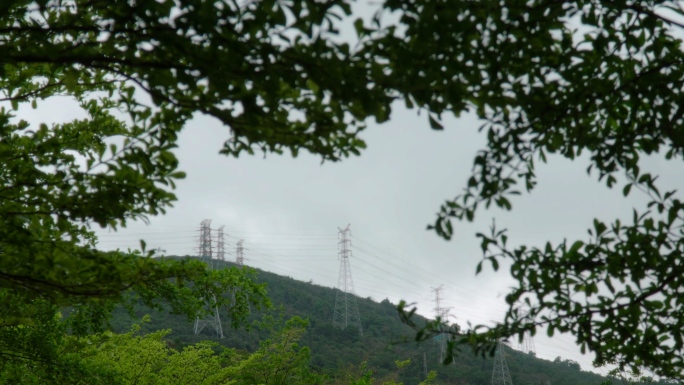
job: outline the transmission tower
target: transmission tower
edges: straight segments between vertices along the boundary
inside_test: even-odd
[[[531,333],[528,331],[524,332],[522,341],[519,341],[517,350],[522,351],[520,352],[536,355],[536,351],[533,339]],[[519,319],[523,319],[529,317],[530,309],[525,306],[520,306],[515,310],[517,310]]]
[[[495,356],[495,360],[493,372],[491,385],[513,385],[508,367],[506,361],[504,347],[505,343],[501,341],[498,341]]]
[[[350,247],[352,242],[349,238],[351,235],[350,224],[343,230],[338,228],[339,232],[339,250],[340,268],[338,282],[338,290],[336,294],[336,298],[333,321],[333,326],[342,328],[343,329],[350,325],[358,327],[360,335],[363,336],[362,328],[355,294],[349,259],[351,252]]]
[[[240,239],[237,243],[236,250],[236,262],[237,266],[242,267],[244,264],[244,257],[243,252],[244,254],[244,249],[243,245],[244,239]]]
[[[244,266],[244,248],[243,244],[245,239],[241,239],[237,242],[236,247],[236,264],[239,268],[240,267]],[[251,314],[251,307],[249,304],[249,298],[248,296],[246,297],[247,303],[247,309]],[[235,293],[233,293],[232,304],[235,305],[236,301]]]
[[[208,325],[213,327],[216,332],[216,336],[220,338],[224,338],[218,306],[216,304],[216,298],[213,294],[211,298],[206,298],[207,307],[210,309],[211,314],[202,319],[197,316],[194,326],[194,334],[198,334]],[[200,228],[199,247],[199,258],[206,263],[209,270],[213,269],[212,241],[211,226],[211,219],[206,219],[201,222]],[[219,230],[220,237],[219,242],[221,252],[223,252],[223,243],[222,226]]]
[[[431,290],[435,293],[435,299],[432,301],[436,303],[434,309],[435,315],[435,319],[439,318],[441,323],[440,328],[441,330],[445,329],[448,325],[448,320],[449,316],[450,308],[442,307],[441,304],[441,292],[443,289],[443,284],[438,287]],[[439,362],[443,363],[446,357],[447,337],[445,333],[441,332],[435,337],[438,347],[440,353],[439,358]]]
[[[216,251],[217,260],[221,261],[225,261],[225,252],[224,227],[226,226],[220,226],[217,230],[217,253]]]
[[[213,294],[212,297],[213,301],[207,301],[207,307],[211,308],[211,314],[202,319],[199,317],[197,317],[194,325],[194,334],[199,334],[208,325],[212,327],[215,331],[218,338],[224,338],[220,316],[219,309],[217,305],[215,305],[216,301],[216,298]]]
[[[207,263],[208,266],[211,270],[213,267],[213,251],[212,246],[211,223],[211,219],[206,219],[201,222],[200,226],[200,230],[198,252],[198,256],[203,262]]]

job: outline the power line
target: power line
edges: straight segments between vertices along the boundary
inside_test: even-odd
[[[429,278],[434,279],[434,273],[429,271],[418,265],[410,264],[409,259],[407,258],[398,258],[392,254],[376,246],[369,242],[354,236],[354,239],[363,243],[369,246],[390,257],[393,261],[397,262],[401,262],[405,264],[409,265],[409,271],[413,276],[418,272],[420,272]],[[470,292],[474,294],[479,294],[479,293],[471,289],[463,287],[462,290]],[[368,254],[384,260],[384,258],[372,253],[365,251]],[[355,246],[356,250],[360,247]]]
[[[318,268],[309,264],[302,265],[295,270],[290,270],[285,266],[270,262],[328,262],[332,260],[320,254],[332,248],[325,245],[333,236],[326,234],[270,233],[236,230],[226,238],[235,239],[237,234],[254,234],[239,237],[255,238],[249,249],[245,248],[244,254],[256,254],[269,257],[254,259],[255,264],[266,264],[275,271],[289,270],[293,273],[311,272],[311,276],[320,283],[321,274],[329,271],[322,267]],[[350,239],[368,246],[360,247],[350,242],[350,248],[364,255],[375,257],[371,259],[352,256],[367,268],[357,269],[357,274],[365,274],[376,272],[395,279],[386,281],[381,285],[375,285],[369,282],[359,282],[361,287],[373,293],[377,293],[387,296],[395,290],[387,290],[387,283],[397,288],[401,295],[409,294],[422,301],[427,299],[425,295],[416,293],[416,285],[410,282],[415,282],[416,276],[424,277],[423,281],[428,281],[435,278],[434,273],[428,271],[420,265],[414,264],[367,241],[350,235]],[[198,230],[178,230],[168,229],[164,231],[146,231],[133,234],[119,233],[97,233],[101,245],[106,246],[115,243],[134,242],[133,249],[140,247],[137,243],[141,238],[145,238],[149,245],[162,242],[162,246],[175,245],[174,250],[178,250],[186,244],[189,249],[193,240],[198,240]],[[481,292],[460,286],[452,286],[446,283],[441,294],[448,293],[458,296],[465,296],[469,299],[477,298],[477,302],[495,302],[499,305],[506,305],[482,296]],[[482,319],[491,319],[495,315],[490,311],[476,310],[458,306],[454,308],[461,314],[475,315]],[[296,274],[302,278],[307,274]],[[218,243],[215,251],[218,257]],[[233,253],[226,251],[226,254],[233,256]],[[302,266],[309,266],[304,270]]]
[[[254,253],[268,257],[268,259],[262,258],[257,259],[265,262],[269,260],[271,261],[294,262],[305,261],[317,262],[325,260],[319,255],[310,255],[311,252],[319,252],[318,250],[314,250],[311,245],[300,245],[300,249],[277,248],[279,249],[267,250],[271,253],[275,253],[280,254],[284,253],[288,254],[297,253],[297,258],[288,258],[284,256],[276,256],[255,248],[258,247],[267,247],[274,244],[268,243],[262,243],[244,250],[249,253]],[[383,266],[387,266],[407,274],[407,277],[402,277],[376,264],[365,258],[357,258],[355,259],[370,267],[375,271],[379,271],[388,276],[394,277],[397,281],[390,280],[386,281],[399,289],[404,295],[411,294],[418,298],[424,298],[424,296],[416,293],[414,285],[404,283],[415,279],[415,273],[413,274],[402,265],[398,265],[395,258],[395,263],[384,263]],[[374,285],[361,285],[376,293],[381,293],[386,296],[390,294],[385,287],[379,289]],[[385,259],[358,247],[354,244],[353,248],[369,255],[377,257],[373,259]],[[282,271],[284,267],[270,264],[268,265],[276,271]],[[164,245],[175,244],[187,244],[187,242],[165,242]],[[317,244],[313,247],[321,248],[321,244]],[[362,269],[362,274],[368,270]],[[451,292],[449,287],[444,288]],[[302,247],[308,247],[311,249],[306,249]],[[226,252],[227,254],[232,255],[232,253]],[[255,259],[254,263],[259,264]],[[317,243],[321,240],[315,240]]]
[[[360,251],[365,254],[382,260],[386,266],[392,267],[398,270],[401,269],[411,280],[415,280],[416,274],[420,273],[419,267],[408,263],[397,258],[393,258],[389,261],[375,254],[369,252],[356,246],[352,246],[355,250]],[[456,296],[464,296],[471,298],[474,296],[480,297],[482,301],[488,301],[493,303],[491,299],[482,298],[481,293],[471,290],[468,294],[466,289],[465,291],[462,287],[461,293]],[[426,273],[423,277],[424,282],[434,279],[434,275]],[[455,288],[448,284],[447,283],[446,289],[451,292],[458,292]],[[407,267],[399,266],[398,261],[400,261],[409,266]],[[392,275],[395,277],[403,280],[407,280],[405,278],[401,278],[396,275]],[[358,239],[355,236],[354,239]]]

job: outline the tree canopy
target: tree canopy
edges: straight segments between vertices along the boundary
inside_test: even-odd
[[[40,327],[27,327],[23,325],[14,328],[16,333],[25,328],[29,333],[39,333],[56,339],[55,347],[61,354],[54,356],[48,354],[47,359],[56,359],[56,363],[37,360],[21,360],[16,357],[6,357],[0,366],[0,382],[5,383],[32,384],[59,383],[64,384],[207,384],[300,384],[319,384],[324,382],[325,377],[311,370],[309,366],[310,353],[307,347],[298,347],[298,341],[304,332],[308,322],[296,317],[280,324],[269,319],[270,338],[262,342],[259,349],[251,354],[221,347],[215,342],[206,341],[176,349],[165,338],[172,330],[160,330],[146,334],[141,333],[141,324],[135,324],[128,333],[116,334],[109,331],[83,336],[65,335],[61,329],[63,325],[53,312],[43,312],[46,316],[54,318]],[[142,322],[149,322],[149,317],[145,316]],[[5,327],[0,333],[9,331]]]
[[[0,89],[4,106],[0,113],[0,275],[2,324],[29,323],[31,315],[22,305],[36,296],[61,305],[80,305],[92,298],[118,298],[131,287],[146,299],[178,300],[179,285],[170,285],[166,278],[218,281],[208,278],[201,264],[165,262],[127,253],[96,252],[91,224],[116,228],[133,219],[160,214],[174,202],[173,182],[183,177],[173,153],[179,131],[195,113],[209,114],[229,127],[222,153],[235,156],[260,150],[275,153],[308,151],[335,162],[365,147],[358,135],[369,118],[388,121],[394,101],[427,112],[430,127],[443,130],[442,116],[472,111],[482,120],[488,143],[474,160],[472,175],[463,193],[445,203],[431,228],[444,238],[453,237],[452,219],[472,221],[479,209],[495,206],[511,210],[511,196],[535,189],[535,165],[552,153],[571,159],[586,153],[592,162],[587,171],[609,187],[620,187],[626,196],[635,188],[649,195],[651,203],[635,211],[630,223],[594,221],[588,238],[535,247],[508,247],[506,232],[495,228],[480,235],[486,260],[510,259],[518,287],[506,298],[511,306],[504,324],[484,333],[479,328],[463,340],[485,350],[495,338],[543,329],[574,333],[581,348],[594,352],[598,361],[648,367],[663,376],[681,377],[684,366],[683,310],[681,291],[684,207],[676,192],[658,190],[657,176],[642,171],[642,158],[656,153],[678,162],[684,149],[681,30],[684,13],[677,1],[490,1],[386,0],[371,20],[353,22],[352,1],[329,1],[79,0],[11,0],[0,3]],[[16,118],[18,110],[56,96],[68,96],[78,103],[89,118],[34,127]],[[351,43],[336,36],[340,24],[352,21],[357,35]],[[527,301],[532,311],[522,318],[515,311],[517,301]]]

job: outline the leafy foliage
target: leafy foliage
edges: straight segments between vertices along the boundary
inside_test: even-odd
[[[100,383],[117,384],[116,376],[106,368],[85,365],[78,350],[69,342],[73,340],[69,335],[69,322],[65,321],[57,310],[56,306],[44,300],[35,300],[31,305],[33,325],[22,324],[13,326],[5,326],[0,329],[0,383],[29,384],[44,384],[48,383],[71,384],[96,384]]]
[[[566,241],[541,247],[508,247],[505,231],[493,228],[491,234],[480,234],[485,259],[497,267],[499,258],[511,259],[518,286],[507,298],[511,306],[504,324],[491,330],[476,329],[459,342],[473,344],[482,353],[499,337],[546,330],[574,333],[581,348],[595,353],[598,364],[614,361],[625,367],[648,367],[660,375],[680,378],[684,371],[681,293],[684,205],[674,191],[659,191],[656,176],[641,171],[641,158],[657,153],[678,161],[684,149],[683,57],[680,39],[682,8],[676,1],[484,1],[386,0],[370,24],[357,19],[354,47],[336,37],[339,21],[350,17],[350,1],[200,1],[11,0],[0,4],[0,90],[9,109],[0,110],[0,254],[0,287],[12,294],[2,296],[2,325],[30,324],[31,312],[20,305],[40,296],[54,303],[87,306],[92,317],[106,312],[91,303],[90,298],[119,298],[125,289],[148,290],[174,302],[174,291],[164,278],[198,280],[205,275],[200,264],[167,264],[126,253],[94,252],[94,238],[87,225],[122,226],[129,220],[162,213],[175,199],[170,190],[181,176],[172,151],[180,128],[197,112],[213,116],[232,130],[221,152],[229,154],[307,150],[329,161],[358,153],[365,145],[357,136],[368,118],[387,121],[394,100],[425,111],[432,129],[443,129],[442,116],[472,110],[483,120],[488,143],[474,160],[473,174],[462,194],[444,204],[432,228],[445,239],[453,236],[452,219],[472,221],[478,209],[494,205],[510,211],[512,196],[535,189],[535,164],[553,153],[572,160],[585,152],[592,161],[588,171],[613,188],[624,175],[623,194],[637,188],[651,196],[648,206],[634,212],[631,223],[595,221],[588,239]],[[58,95],[72,97],[89,118],[56,125],[33,127],[15,118],[18,109]],[[522,319],[515,310],[519,299],[532,307]],[[396,23],[382,22],[384,14],[392,14]],[[178,311],[192,312],[192,305]]]
[[[54,365],[46,366],[42,363],[29,360],[5,360],[0,367],[0,379],[1,383],[34,384],[49,383],[72,384],[186,384],[190,385],[231,384],[319,384],[325,378],[309,370],[309,351],[305,348],[299,348],[296,343],[306,327],[306,322],[294,317],[283,326],[273,325],[273,338],[263,342],[261,348],[251,355],[244,355],[232,349],[220,348],[217,343],[206,341],[185,347],[181,350],[174,349],[165,338],[172,331],[160,330],[146,334],[141,333],[141,324],[135,324],[129,332],[121,334],[105,332],[82,337],[65,335],[63,328],[42,327],[40,331],[51,330],[58,339],[57,348],[67,357],[60,359],[64,365],[55,372]],[[149,317],[145,317],[142,322],[149,322]]]
[[[185,5],[178,17],[172,17],[173,2],[39,1],[5,1],[0,7],[0,90],[5,106],[0,109],[0,212],[0,291],[0,325],[31,324],[31,302],[36,298],[74,307],[73,314],[91,325],[81,325],[76,331],[104,325],[108,307],[102,300],[120,301],[131,287],[149,305],[158,306],[159,300],[171,305],[171,310],[194,317],[203,304],[198,300],[231,289],[251,291],[256,304],[264,299],[262,290],[241,280],[236,272],[207,273],[204,264],[194,261],[159,261],[141,244],[141,253],[98,251],[91,224],[114,228],[126,225],[127,221],[164,213],[176,198],[171,191],[176,181],[184,177],[173,151],[177,134],[194,112],[202,111],[231,120],[231,113],[217,108],[230,95],[242,95],[246,118],[233,117],[242,124],[251,124],[255,114],[248,104],[256,98],[257,91],[244,93],[225,83],[228,60],[218,63],[206,55],[215,55],[200,36],[205,26],[218,26],[225,15],[207,12],[200,2]],[[33,126],[16,118],[17,111],[29,104],[35,109],[41,100],[65,95],[78,104],[86,118],[58,124]],[[153,98],[151,106],[139,99],[139,90],[145,90]],[[279,16],[271,13],[262,15],[259,22]],[[258,32],[247,25],[244,34],[250,36]],[[227,35],[218,33],[213,39],[222,40]],[[260,71],[244,62],[249,71]],[[184,57],[179,62],[168,57]],[[243,87],[247,79],[236,81]]]
[[[83,357],[91,355],[88,346],[114,346],[114,353],[102,347],[97,352],[101,357],[117,354],[116,363],[124,366],[128,365],[124,356],[147,353],[143,352],[121,352],[123,344],[131,345],[129,350],[134,350],[139,342],[134,337],[140,326],[135,326],[136,331],[126,335],[98,334],[94,337],[87,334],[105,328],[114,303],[109,301],[74,306],[64,310],[65,317],[58,306],[45,299],[34,299],[26,303],[23,298],[2,292],[6,302],[12,301],[13,307],[2,309],[2,313],[10,313],[17,308],[30,317],[23,323],[0,326],[0,383],[10,382],[32,384],[58,383],[111,384],[117,377],[107,362],[115,358],[102,358],[102,365],[96,365]],[[224,325],[236,328],[246,325],[250,307],[256,311],[271,304],[265,296],[264,284],[254,283],[252,271],[234,268],[214,270],[204,280],[195,282],[193,288],[170,285],[165,286],[176,291],[167,294],[173,301],[162,301],[157,294],[144,298],[149,292],[128,298],[129,301],[145,303],[168,313],[177,307],[186,308],[195,306],[194,314],[202,315],[207,309],[197,298],[197,286],[208,285],[207,290],[227,292],[229,287],[234,292],[245,294],[221,298],[217,303],[235,303],[230,306],[222,306],[221,311],[225,316]],[[163,338],[168,332],[164,331],[144,337],[165,346]],[[193,319],[184,314],[179,314],[186,324]],[[200,355],[206,354],[200,349],[196,353]],[[104,320],[98,325],[96,320]]]
[[[61,93],[72,95],[104,89],[113,93],[115,103],[130,115],[133,121],[154,124],[145,131],[173,142],[174,134],[193,113],[200,112],[216,117],[235,133],[225,144],[224,153],[236,155],[256,147],[271,151],[307,149],[331,160],[357,151],[364,144],[355,138],[355,131],[346,134],[347,129],[371,115],[383,120],[387,118],[386,104],[389,99],[381,89],[367,89],[368,64],[355,58],[347,45],[327,39],[335,33],[332,23],[350,12],[349,2],[338,0],[322,3],[311,0],[291,3],[270,0],[242,5],[235,2],[207,3],[201,0],[116,2],[75,0],[59,2],[42,0],[34,2],[15,1],[4,4],[0,21],[3,44],[2,66],[6,79],[1,88],[15,105]],[[133,84],[150,95],[158,110],[142,105],[133,98]]]
[[[305,385],[323,383],[324,377],[312,372],[309,367],[310,351],[307,347],[300,348],[297,342],[303,337],[308,323],[297,316],[287,321],[284,327],[278,332],[276,340],[270,339],[261,342],[258,350],[247,359],[234,368],[233,373],[238,379],[235,384],[245,385],[258,384],[270,385],[295,383]]]
[[[323,379],[308,369],[309,354],[307,348],[299,349],[296,342],[301,336],[307,323],[301,319],[293,318],[286,323],[284,327],[274,331],[274,338],[264,341],[260,349],[247,357],[243,357],[233,350],[222,349],[220,354],[215,353],[216,343],[204,342],[184,347],[181,351],[170,348],[164,338],[171,330],[162,330],[143,335],[138,335],[140,328],[136,327],[129,333],[118,335],[110,332],[90,338],[89,344],[81,353],[91,365],[109,366],[113,371],[120,374],[124,384],[147,384],[164,383],[187,384],[260,384],[266,385],[296,383],[301,384],[318,384]]]
[[[558,154],[572,161],[585,152],[592,162],[587,171],[612,188],[621,176],[624,196],[638,188],[652,199],[645,208],[635,211],[631,223],[595,221],[586,240],[570,240],[541,247],[508,247],[506,232],[493,227],[491,234],[480,234],[485,259],[497,268],[500,257],[512,261],[512,274],[519,284],[507,298],[510,308],[504,324],[491,330],[477,329],[460,342],[475,343],[480,352],[490,350],[497,337],[519,335],[545,328],[550,336],[556,331],[573,333],[582,349],[595,353],[597,364],[611,361],[630,368],[647,367],[660,375],[680,378],[684,372],[684,341],[682,334],[681,258],[684,244],[684,206],[675,191],[659,192],[656,176],[641,171],[642,157],[663,153],[666,159],[681,160],[684,149],[684,110],[682,106],[684,72],[681,39],[683,11],[679,2],[602,2],[580,1],[562,2],[534,1],[476,2],[386,1],[383,9],[396,12],[403,34],[388,33],[369,55],[386,58],[392,71],[390,80],[405,79],[406,102],[424,108],[436,115],[472,108],[482,120],[489,144],[474,159],[473,174],[462,194],[444,204],[432,229],[445,238],[453,237],[452,219],[472,221],[478,209],[494,206],[510,211],[512,197],[524,190],[530,193],[536,185],[535,163],[545,162],[548,154]],[[523,318],[515,312],[520,300],[528,303],[534,310]]]
[[[360,367],[362,374],[359,378],[351,378],[349,384],[350,385],[372,385],[376,382],[373,376],[373,371],[367,369],[365,361]],[[418,385],[432,385],[434,380],[437,376],[437,373],[435,371],[431,371],[428,375],[425,380],[420,382]],[[400,370],[409,365],[411,360],[407,360],[405,361],[396,361],[397,369]],[[403,383],[397,382],[392,380],[382,382],[382,385],[403,385]]]

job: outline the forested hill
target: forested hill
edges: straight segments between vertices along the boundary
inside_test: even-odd
[[[424,359],[428,370],[437,370],[439,384],[490,385],[494,359],[477,357],[466,351],[458,356],[454,365],[446,366],[439,364],[439,351],[436,343],[399,342],[406,336],[410,342],[413,335],[410,329],[399,321],[395,305],[386,300],[379,303],[367,298],[358,298],[358,304],[363,330],[363,337],[359,335],[358,330],[350,327],[344,330],[333,328],[332,323],[336,290],[259,270],[257,280],[268,283],[268,294],[276,308],[281,307],[286,318],[296,315],[308,319],[310,324],[306,335],[301,343],[310,347],[312,354],[312,365],[318,370],[326,373],[344,383],[349,373],[356,373],[360,364],[365,361],[370,369],[376,370],[376,379],[389,378],[397,373],[395,361],[410,359],[412,364],[400,371],[398,378],[407,385],[416,384],[424,378]],[[563,359],[552,361],[545,360],[507,348],[506,358],[514,385],[597,385],[606,379],[596,374],[582,370],[577,363]],[[171,343],[178,346],[209,339],[215,340],[223,345],[251,351],[257,349],[260,338],[265,338],[266,334],[258,329],[234,331],[224,326],[225,338],[220,340],[211,335],[210,327],[205,328],[206,334],[193,335],[193,326],[185,317],[158,313],[141,307],[136,309],[136,318],[150,313],[153,321],[145,327],[152,329],[172,329]],[[135,320],[131,318],[122,310],[117,310],[112,320],[113,329],[118,332],[126,331]],[[257,321],[263,314],[252,313],[252,318]]]

